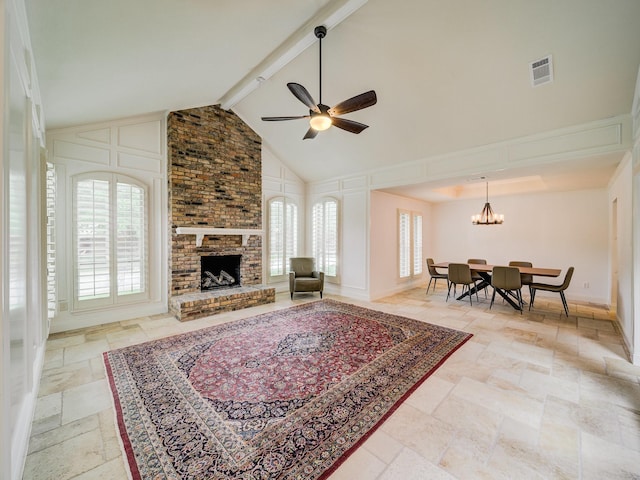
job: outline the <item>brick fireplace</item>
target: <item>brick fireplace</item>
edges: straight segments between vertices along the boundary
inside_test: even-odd
[[[225,311],[234,310],[275,301],[275,289],[262,286],[262,210],[261,139],[238,116],[215,105],[169,113],[167,122],[170,235],[169,310],[180,320],[189,320]],[[203,257],[239,258],[239,266],[234,283],[210,289],[202,289],[203,279],[201,266]],[[211,272],[210,279],[213,284],[223,274]]]

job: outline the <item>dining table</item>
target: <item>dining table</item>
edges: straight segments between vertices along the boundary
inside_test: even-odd
[[[491,275],[494,265],[473,263],[468,264],[472,273],[476,271],[483,280],[468,289],[456,299],[460,300],[467,296],[485,289],[491,285]],[[515,266],[512,268],[518,268],[521,274],[548,277],[558,277],[561,273],[561,269],[549,268],[531,267]],[[515,296],[509,292],[502,289],[494,287],[497,293],[515,309],[520,310],[520,305],[514,300]],[[447,269],[450,263],[465,263],[463,262],[442,262],[432,265],[437,268]]]

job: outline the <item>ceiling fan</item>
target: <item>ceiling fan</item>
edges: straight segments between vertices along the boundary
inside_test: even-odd
[[[326,37],[327,29],[323,26],[316,26],[313,33],[319,40],[319,103],[317,104],[304,86],[291,82],[286,85],[294,96],[309,108],[309,114],[300,116],[261,117],[263,121],[281,121],[308,118],[310,126],[303,139],[313,139],[321,131],[328,129],[332,125],[352,133],[358,134],[369,126],[352,120],[337,117],[375,105],[377,101],[376,93],[372,90],[350,98],[332,107],[322,104],[322,38]]]

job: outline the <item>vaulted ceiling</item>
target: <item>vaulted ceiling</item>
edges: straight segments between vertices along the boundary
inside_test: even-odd
[[[373,170],[630,113],[640,58],[640,3],[636,0],[485,0],[400,0],[268,0],[112,0],[105,2],[81,0],[25,0],[48,129],[159,111],[222,103],[229,106],[263,138],[264,144],[303,180],[314,181]],[[333,127],[311,140],[301,140],[308,127],[307,121],[263,122],[261,116],[305,115],[309,110],[286,89],[287,82],[301,83],[318,102],[318,46],[312,28],[319,23],[330,28],[323,42],[322,101],[329,105],[374,88],[379,100],[375,106],[344,116],[370,126],[358,136]],[[543,182],[549,188],[593,188],[605,186],[622,154],[616,153],[511,172],[496,179],[520,189],[527,183]],[[453,179],[393,190],[397,193],[439,201],[458,196],[465,179]],[[529,63],[552,54],[554,82],[532,88]]]

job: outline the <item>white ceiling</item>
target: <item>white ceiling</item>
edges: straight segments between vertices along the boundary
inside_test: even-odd
[[[308,127],[305,121],[263,122],[261,116],[305,115],[308,111],[286,88],[287,81],[303,84],[318,102],[318,47],[316,41],[231,108],[263,138],[264,144],[305,181],[314,181],[376,169],[629,113],[640,60],[639,0],[448,0],[268,0],[25,0],[48,129],[148,113],[222,103],[283,53],[313,31],[314,24],[324,23],[331,28],[323,42],[323,103],[330,105],[373,88],[378,94],[378,105],[344,116],[371,126],[357,136],[333,127],[312,140],[301,140]],[[620,159],[620,154],[583,159],[519,171],[509,171],[509,178],[491,177],[496,193],[601,187],[606,185]],[[460,178],[391,191],[435,202],[484,195],[484,182]],[[529,63],[551,53],[553,57],[555,82],[535,88],[530,86]],[[342,10],[357,9],[349,15]]]

